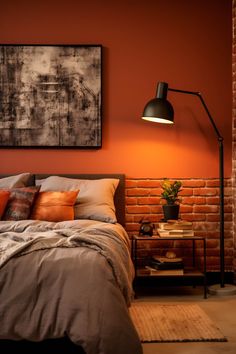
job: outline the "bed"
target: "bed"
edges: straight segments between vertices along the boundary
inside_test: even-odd
[[[132,284],[134,272],[130,254],[130,242],[124,228],[125,224],[125,178],[124,174],[79,175],[57,174],[53,175],[24,173],[14,176],[0,175],[0,195],[4,191],[9,193],[0,224],[0,253],[1,257],[0,270],[0,346],[11,346],[30,345],[30,351],[35,354],[40,347],[41,352],[46,353],[45,343],[58,346],[56,351],[51,348],[49,352],[65,352],[64,343],[70,344],[73,353],[101,354],[121,354],[125,353],[142,354],[142,349],[138,335],[129,315],[129,307],[133,297]],[[18,193],[23,193],[25,198],[31,199],[29,207],[25,201],[23,214],[18,214],[17,208],[22,195]],[[58,205],[58,194],[63,197],[63,213]],[[73,219],[70,215],[73,208]],[[62,214],[64,219],[60,220]]]

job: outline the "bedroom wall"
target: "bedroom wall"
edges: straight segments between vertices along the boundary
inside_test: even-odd
[[[233,150],[232,159],[232,174],[233,196],[233,224],[234,246],[234,264],[235,280],[236,278],[236,1],[234,0],[233,1],[233,52],[232,59],[233,89],[233,109],[232,114],[233,120],[232,118],[233,124],[232,123],[233,129],[233,141],[232,148],[233,146],[232,152]]]
[[[144,106],[148,100],[154,97],[157,81],[166,81],[173,87],[202,92],[221,133],[225,139],[225,176],[231,176],[231,115],[231,0],[200,0],[150,0],[146,1],[124,0],[115,1],[103,0],[75,1],[9,0],[1,3],[0,20],[0,43],[26,43],[81,44],[98,43],[104,46],[103,77],[103,148],[95,151],[82,150],[16,150],[5,149],[1,151],[0,172],[32,171],[37,172],[76,172],[123,172],[129,177],[141,178],[178,177],[210,178],[218,176],[218,147],[214,132],[200,103],[195,97],[171,93],[169,97],[175,108],[176,125],[167,127],[147,122],[140,119]]]
[[[130,234],[137,232],[140,218],[145,214],[155,222],[162,217],[159,201],[159,182],[163,177],[178,178],[184,182],[186,197],[181,206],[184,217],[194,220],[199,233],[208,234],[208,267],[217,271],[219,263],[219,247],[218,190],[216,178],[218,177],[218,144],[213,130],[201,105],[195,97],[171,93],[168,96],[175,109],[175,126],[163,126],[141,120],[142,110],[147,101],[155,96],[157,81],[167,81],[171,87],[201,92],[225,142],[226,209],[226,253],[227,269],[232,270],[233,256],[231,175],[232,176],[232,18],[231,0],[149,0],[145,1],[127,0],[89,0],[85,1],[75,0],[48,1],[36,0],[8,0],[0,5],[0,43],[64,44],[103,44],[103,146],[101,150],[11,149],[1,149],[0,173],[17,173],[23,171],[29,171],[37,173],[125,173],[127,177],[126,201],[127,221],[127,229]]]

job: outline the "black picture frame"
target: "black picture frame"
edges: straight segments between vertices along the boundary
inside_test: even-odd
[[[102,45],[98,44],[81,45],[21,44],[1,44],[0,49],[0,148],[66,148],[97,149],[102,147]]]

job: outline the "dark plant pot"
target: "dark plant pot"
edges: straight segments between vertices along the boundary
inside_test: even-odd
[[[179,215],[179,206],[178,204],[170,205],[166,204],[162,206],[163,208],[164,218],[166,221],[171,219],[176,220],[178,219]]]

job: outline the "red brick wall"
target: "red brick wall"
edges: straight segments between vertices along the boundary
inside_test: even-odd
[[[193,225],[196,235],[205,237],[207,239],[206,243],[207,247],[207,271],[219,271],[219,183],[217,179],[180,179],[183,184],[181,193],[180,214],[180,218],[193,221]],[[130,236],[138,233],[140,225],[139,222],[143,216],[155,223],[161,220],[163,216],[162,209],[161,189],[160,185],[161,179],[136,179],[132,178],[126,180],[126,228]],[[232,195],[231,180],[226,178],[225,183],[225,270],[229,271],[233,271],[233,234],[232,211]],[[154,240],[149,246],[146,242],[141,245],[140,254],[145,254],[150,247],[154,248]],[[202,245],[199,244],[199,255],[202,262]]]
[[[234,233],[234,270],[236,274],[236,221],[235,223],[236,217],[236,207],[235,209],[236,204],[235,200],[236,194],[236,188],[235,190],[236,182],[236,1],[234,0],[233,1],[233,45],[232,66],[232,72],[233,94],[233,109],[232,113],[233,129],[233,133],[232,152],[232,172],[233,194],[233,206],[234,210],[233,215],[233,221],[234,225],[233,229]]]

